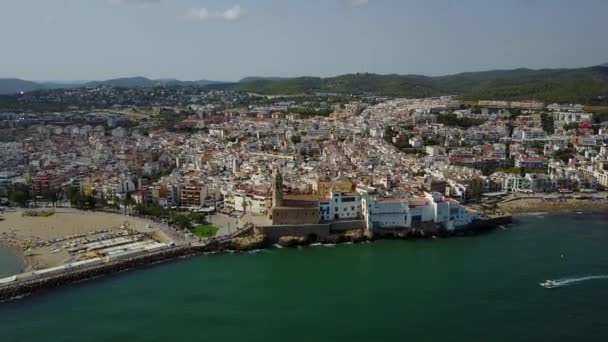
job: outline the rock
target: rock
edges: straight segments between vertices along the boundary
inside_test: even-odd
[[[367,238],[364,231],[360,229],[356,230],[352,230],[348,231],[344,234],[345,239],[348,241],[355,243],[361,242],[366,240]]]
[[[242,237],[238,237],[231,240],[233,248],[232,249],[240,251],[246,251],[265,248],[267,244],[267,240],[265,234],[254,234],[254,235]]]
[[[333,235],[329,235],[326,239],[324,239],[323,243],[329,243],[333,244],[342,243],[347,241],[344,234],[331,234]]]
[[[304,245],[306,244],[306,238],[302,237],[290,236],[284,236],[279,238],[278,243],[280,246],[285,247],[294,247]]]

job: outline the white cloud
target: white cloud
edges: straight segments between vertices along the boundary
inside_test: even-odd
[[[230,8],[229,8],[224,11],[219,13],[219,16],[224,19],[229,21],[236,20],[240,19],[243,14],[243,12],[240,6],[236,5]]]
[[[350,0],[350,5],[354,7],[360,7],[368,5],[369,1],[370,0]]]
[[[186,18],[190,20],[199,21],[203,22],[212,19],[220,19],[228,21],[235,21],[239,19],[244,15],[244,11],[242,9],[238,4],[234,6],[220,11],[211,11],[208,9],[203,7],[199,8],[192,8],[187,12]]]

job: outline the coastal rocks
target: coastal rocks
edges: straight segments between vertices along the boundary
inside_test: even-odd
[[[347,231],[344,235],[345,240],[350,242],[357,243],[367,240],[367,236],[366,236],[364,231],[360,229],[356,229],[358,230],[353,230]]]
[[[347,242],[347,240],[344,234],[332,234],[328,236],[322,241],[324,243],[335,244]]]
[[[248,236],[234,238],[227,241],[228,245],[228,249],[240,251],[248,251],[252,250],[265,248],[267,245],[267,239],[265,235],[261,234],[256,234]]]
[[[253,234],[250,235],[221,240],[222,239],[211,239],[203,245],[195,246],[193,247],[196,252],[220,252],[229,250],[234,251],[249,251],[269,247],[269,243],[266,235],[262,234]]]
[[[299,246],[306,245],[308,242],[306,237],[288,236],[282,236],[284,237],[280,237],[277,243],[281,246],[284,247],[294,247]]]

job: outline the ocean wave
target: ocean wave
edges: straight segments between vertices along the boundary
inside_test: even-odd
[[[266,253],[270,253],[270,252],[264,249],[257,249],[253,250],[246,252],[249,254]]]
[[[530,212],[528,213],[521,213],[517,215],[522,216],[538,216],[542,217],[544,215],[550,214],[547,212]]]

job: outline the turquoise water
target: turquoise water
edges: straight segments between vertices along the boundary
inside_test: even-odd
[[[274,250],[252,254],[231,254],[200,256],[84,283],[0,305],[0,329],[3,341],[30,341],[34,338],[55,341],[387,341],[608,341],[608,279],[596,278],[579,280],[580,277],[608,275],[608,225],[605,216],[572,215],[568,216],[537,216],[520,218],[518,224],[483,236],[427,241],[385,241],[368,244]],[[555,289],[544,289],[537,284],[543,280],[560,278],[575,280]]]
[[[5,247],[0,246],[0,278],[6,277],[20,272],[24,266],[22,258],[16,255],[15,251]]]

